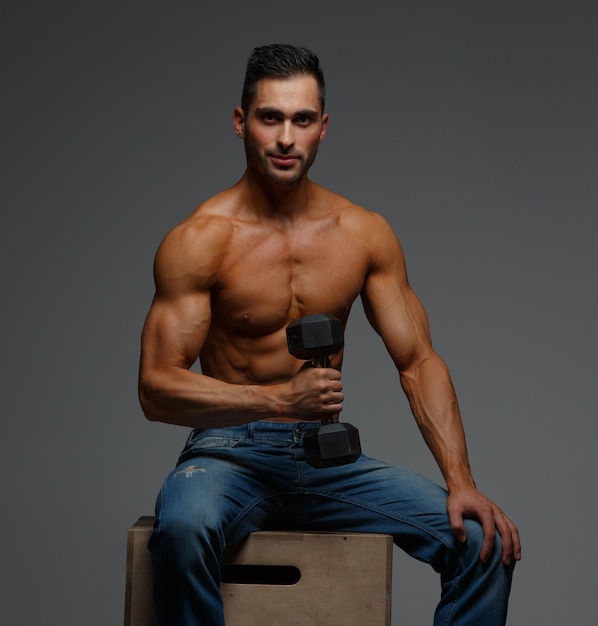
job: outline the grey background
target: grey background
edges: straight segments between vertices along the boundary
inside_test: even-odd
[[[520,525],[525,555],[516,573],[509,623],[513,626],[596,623],[595,465],[596,294],[597,108],[597,11],[595,2],[373,2],[333,7],[323,3],[81,2],[4,2],[0,20],[2,55],[2,260],[2,406],[1,621],[8,625],[55,624],[118,625],[123,615],[126,529],[139,515],[151,513],[159,485],[176,458],[187,431],[144,421],[135,396],[139,334],[153,291],[151,265],[160,238],[205,198],[236,181],[244,169],[242,146],[231,130],[231,114],[238,101],[246,57],[253,46],[280,41],[310,46],[319,53],[327,75],[330,130],[311,175],[315,180],[388,217],[404,245],[412,284],[428,309],[435,345],[448,364],[458,389],[476,481]],[[414,424],[391,364],[356,303],[347,338],[344,418],[359,426],[367,452],[439,478]],[[428,625],[438,593],[438,579],[428,568],[396,552],[393,624]]]

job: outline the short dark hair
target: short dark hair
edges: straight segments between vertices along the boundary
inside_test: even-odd
[[[325,101],[325,82],[319,59],[315,53],[304,47],[300,47],[284,44],[272,44],[254,48],[248,60],[243,87],[241,103],[243,111],[247,114],[249,107],[256,95],[258,81],[265,78],[289,78],[301,75],[310,75],[314,77],[319,87],[319,98],[323,112]]]

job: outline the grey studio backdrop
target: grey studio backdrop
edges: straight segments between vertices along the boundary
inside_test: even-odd
[[[372,2],[339,6],[324,3],[78,2],[5,2],[1,11],[2,81],[2,307],[2,477],[0,620],[8,626],[120,624],[123,616],[126,529],[139,515],[152,513],[155,496],[187,435],[184,429],[144,421],[136,397],[139,334],[153,291],[151,268],[154,252],[164,234],[205,198],[234,183],[244,171],[242,144],[232,133],[231,114],[238,102],[245,61],[253,45],[287,42],[310,46],[319,53],[328,79],[329,132],[312,171],[313,179],[384,215],[396,229],[405,249],[411,283],[427,307],[436,348],[449,365],[460,399],[476,481],[519,524],[524,543],[524,559],[516,570],[509,625],[597,624],[594,523],[596,518],[596,284],[597,122],[597,11],[595,2]],[[414,425],[391,363],[356,303],[347,333],[344,418],[359,427],[366,452],[440,479],[438,472]],[[440,586],[434,573],[395,550],[393,625],[430,625]]]

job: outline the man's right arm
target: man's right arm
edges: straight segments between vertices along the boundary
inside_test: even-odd
[[[156,255],[154,271],[156,292],[143,329],[139,377],[139,398],[145,416],[150,420],[195,427],[225,426],[245,423],[259,419],[289,417],[308,420],[340,412],[342,400],[340,376],[331,381],[331,375],[314,368],[305,368],[285,383],[272,385],[234,384],[189,370],[204,346],[211,324],[211,294],[228,241],[230,224],[225,220],[207,219],[179,226],[166,236]]]

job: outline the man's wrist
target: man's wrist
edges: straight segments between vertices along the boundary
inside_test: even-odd
[[[477,489],[476,485],[470,470],[462,470],[460,471],[450,473],[452,474],[445,475],[445,479],[448,491],[451,492],[472,489]]]

